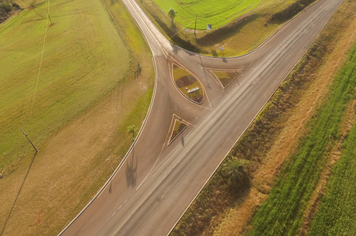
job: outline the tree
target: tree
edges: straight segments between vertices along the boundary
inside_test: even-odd
[[[11,3],[7,1],[1,0],[0,1],[0,23],[6,20],[10,15],[10,13],[13,9],[13,7]]]
[[[242,163],[236,158],[232,157],[226,164],[225,168],[225,172],[229,180],[235,190],[239,191],[243,191],[248,187],[250,186],[250,181]]]
[[[133,136],[133,141],[135,138],[135,134],[137,133],[137,129],[136,129],[135,125],[132,125],[127,128],[129,134],[130,132]]]
[[[176,16],[176,14],[177,12],[173,10],[175,9],[171,8],[168,12],[168,16],[171,18],[172,22],[173,25],[173,21]]]

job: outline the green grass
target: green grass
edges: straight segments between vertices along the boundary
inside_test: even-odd
[[[206,19],[203,14],[199,15],[197,19],[197,23],[201,30],[194,33],[195,19],[195,13],[189,16],[189,23],[185,15],[183,20],[182,14],[188,14],[185,9],[187,6],[179,4],[175,1],[167,1],[159,0],[157,5],[154,1],[138,1],[142,8],[161,30],[173,43],[189,50],[207,55],[227,57],[232,56],[236,56],[248,53],[257,47],[280,28],[284,22],[316,0],[282,0],[278,1],[272,0],[259,1],[258,7],[251,11],[245,11],[237,20],[233,20],[235,16],[231,18],[218,28],[213,23],[213,30],[206,30]],[[168,16],[168,10],[174,5],[175,11],[178,11],[174,25],[172,25],[171,20]],[[215,7],[208,10],[216,9],[221,10],[220,14],[225,15],[227,11],[222,10],[230,3],[216,1],[216,4],[222,5],[222,7]],[[203,3],[199,1],[189,3],[189,9],[200,8]],[[219,50],[222,45],[225,49],[224,53]],[[187,33],[186,28],[192,28]],[[210,11],[205,11],[208,15]],[[204,1],[210,3],[211,1]]]
[[[346,141],[343,145],[343,154],[340,160],[335,165],[332,172],[333,173],[328,183],[327,193],[323,198],[318,212],[314,219],[309,235],[356,235],[356,211],[355,207],[356,197],[356,189],[354,186],[356,179],[356,127],[355,123]]]
[[[262,205],[254,217],[252,223],[253,228],[248,235],[295,235],[297,234],[303,220],[303,213],[310,197],[318,181],[319,176],[324,167],[325,159],[335,142],[339,137],[339,127],[345,106],[352,98],[355,92],[356,80],[355,72],[356,70],[356,46],[355,44],[349,55],[349,62],[344,65],[334,81],[330,89],[330,96],[321,106],[321,107],[308,125],[310,132],[308,136],[304,137],[301,141],[297,151],[286,164],[284,169],[278,179],[268,199]]]
[[[179,22],[182,25],[188,28],[194,29],[195,25],[196,14],[198,15],[197,20],[196,28],[200,30],[205,30],[208,24],[212,24],[213,28],[217,28],[226,24],[230,22],[240,16],[249,12],[257,7],[262,0],[237,0],[239,1],[231,0],[222,1],[210,0],[200,0],[196,1],[186,0],[154,0],[163,11],[167,13],[171,7],[177,12],[175,20]]]
[[[354,187],[356,180],[356,123],[354,122],[353,127],[342,147],[342,155],[340,160],[335,165],[332,170],[332,175],[328,183],[327,192],[323,197],[318,212],[313,221],[309,235],[356,235],[356,204],[355,206],[356,198],[356,188]],[[350,61],[349,67],[355,71],[356,67],[355,63],[356,61],[354,57],[353,62]],[[352,77],[356,77],[354,73]]]
[[[81,0],[67,1],[51,0],[49,9],[51,20],[55,23],[49,27],[49,22],[42,16],[46,16],[47,2],[43,2],[37,5],[34,10],[24,10],[17,16],[13,17],[0,26],[0,49],[1,53],[0,62],[1,67],[0,74],[0,134],[0,170],[19,156],[31,148],[17,125],[21,125],[36,144],[58,129],[70,120],[85,110],[106,93],[116,87],[120,81],[124,79],[125,73],[130,67],[130,55],[123,43],[100,1],[87,1]]]

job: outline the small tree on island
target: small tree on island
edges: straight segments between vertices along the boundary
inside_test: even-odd
[[[171,19],[173,25],[173,21],[176,16],[176,12],[177,13],[172,7],[168,12],[168,15]]]

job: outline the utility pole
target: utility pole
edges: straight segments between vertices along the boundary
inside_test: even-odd
[[[23,129],[19,126],[19,127],[24,135],[25,135],[28,140],[35,150],[36,154],[38,151],[38,149],[36,147],[32,142],[28,136]]]
[[[194,30],[195,37],[196,39],[196,32],[197,18],[197,14],[196,14],[195,27],[195,32]]]

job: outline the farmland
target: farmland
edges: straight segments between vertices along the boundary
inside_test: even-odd
[[[36,10],[27,10],[3,24],[0,28],[0,49],[1,53],[0,90],[0,125],[1,129],[0,144],[0,169],[2,169],[24,152],[28,150],[27,141],[19,130],[18,124],[32,137],[34,142],[39,142],[80,113],[84,111],[96,100],[115,87],[124,77],[124,73],[129,69],[130,61],[129,53],[118,36],[116,29],[109,25],[109,17],[92,17],[98,6],[93,3],[84,8],[80,14],[75,14],[76,6],[81,5],[82,1],[79,0],[64,4],[60,1],[52,1],[50,8],[51,19],[55,22],[51,27],[49,20],[40,16],[46,16],[47,4],[41,3]],[[98,14],[105,14],[104,10],[100,10]]]
[[[189,50],[216,57],[227,57],[241,55],[245,54],[255,49],[274,33],[286,22],[316,0],[283,0],[277,1],[273,0],[257,1],[239,1],[235,2],[238,6],[233,5],[230,0],[221,2],[217,1],[195,1],[188,3],[174,0],[166,1],[160,0],[152,1],[144,0],[138,2],[141,6],[161,30],[173,43]],[[173,25],[167,13],[171,7],[177,12]],[[221,10],[220,15],[216,15],[219,23],[211,22],[215,19],[208,17],[215,14],[215,9]],[[247,2],[252,5],[244,10],[240,11]],[[207,30],[207,24],[212,24],[212,30]],[[197,31],[194,30],[195,26],[195,19],[197,23]],[[219,50],[222,46],[226,49],[222,52]],[[228,5],[232,9],[225,10]],[[196,15],[195,11],[202,11]],[[233,9],[237,14],[232,13]]]
[[[354,95],[354,89],[356,85],[356,78],[354,74],[356,58],[356,44],[349,55],[349,60],[341,70],[330,88],[330,97],[323,103],[318,111],[308,125],[310,133],[302,139],[297,151],[286,164],[273,189],[267,200],[262,205],[254,217],[252,223],[253,230],[247,235],[261,235],[262,233],[266,235],[293,235],[297,234],[303,219],[303,214],[307,203],[318,181],[321,172],[325,166],[325,158],[330,152],[331,148],[339,138],[340,132],[339,127],[347,103],[351,100]]]
[[[0,172],[3,176],[0,186],[1,195],[0,230],[4,230],[4,235],[22,235],[24,231],[29,235],[56,235],[82,209],[112,173],[112,168],[118,164],[131,144],[132,138],[127,133],[127,126],[132,125],[140,127],[148,109],[153,91],[153,68],[149,49],[135,24],[121,2],[109,5],[114,19],[110,18],[104,1],[86,1],[82,0],[66,1],[55,0],[47,1],[34,1],[18,0],[19,5],[26,8],[0,25],[0,81],[2,85],[0,89]],[[24,129],[39,150],[38,154],[33,156],[33,149],[22,133],[18,125]],[[135,73],[138,61],[143,69],[139,74]],[[48,10],[51,21],[47,18]],[[37,3],[30,8],[32,2]]]
[[[356,123],[354,122],[353,126],[341,148],[342,152],[341,158],[335,165],[331,172],[332,174],[328,183],[326,193],[321,200],[321,204],[312,224],[309,235],[355,235],[356,231],[356,227],[355,223],[356,219],[355,209],[356,193],[356,189],[353,187],[356,180],[356,145]],[[349,62],[347,66],[347,71],[353,71],[353,74],[345,74],[345,77],[355,77],[354,72],[356,68],[356,46],[355,46]],[[355,107],[352,107],[352,112],[355,113]]]
[[[177,12],[176,20],[182,25],[188,28],[195,28],[195,20],[197,15],[199,20],[197,21],[196,28],[202,30],[207,28],[207,24],[211,24],[216,28],[224,25],[230,22],[238,17],[251,11],[257,7],[261,0],[241,0],[237,1],[231,0],[222,1],[210,0],[200,0],[196,1],[184,0],[180,1],[176,0],[154,0],[157,4],[164,12],[168,12],[171,7]]]

